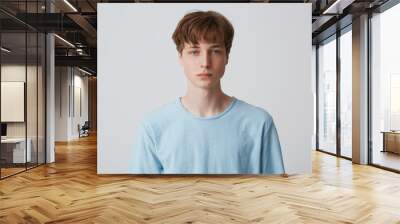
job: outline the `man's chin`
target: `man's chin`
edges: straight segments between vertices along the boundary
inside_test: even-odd
[[[218,88],[219,80],[211,79],[204,79],[200,80],[196,79],[192,79],[187,81],[190,81],[190,85],[193,87],[201,89],[215,89],[217,86]]]
[[[205,89],[214,89],[216,85],[215,83],[211,82],[204,82],[200,83],[196,83],[196,85],[194,85],[198,88]]]

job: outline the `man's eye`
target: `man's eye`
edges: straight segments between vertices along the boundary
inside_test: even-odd
[[[221,50],[217,49],[213,50],[212,49],[212,53],[217,54],[221,53]]]
[[[194,55],[198,55],[199,53],[199,51],[189,51],[189,54]]]

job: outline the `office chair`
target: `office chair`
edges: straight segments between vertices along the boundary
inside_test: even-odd
[[[79,138],[82,137],[86,137],[90,134],[88,133],[90,128],[89,121],[85,121],[84,125],[80,127],[79,126],[81,125],[78,125],[79,133]]]

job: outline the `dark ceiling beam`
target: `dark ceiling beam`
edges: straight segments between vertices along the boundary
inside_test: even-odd
[[[88,20],[81,14],[81,10],[80,6],[79,1],[73,1],[69,0],[67,5],[64,1],[57,1],[54,3],[56,7],[62,9],[66,11],[65,15],[75,23],[86,33],[89,38],[86,38],[86,40],[90,46],[95,47],[96,45],[97,33],[96,28],[92,26]],[[88,5],[92,7],[94,6],[90,5]]]
[[[68,14],[67,16],[72,20],[84,30],[86,34],[90,37],[89,40],[96,40],[97,36],[97,33],[96,28],[95,28],[90,24],[86,18],[79,14],[72,13],[74,14]],[[89,44],[92,46],[96,46],[96,44],[97,43],[93,42]]]
[[[345,9],[354,2],[356,1],[354,0],[338,0],[334,1],[330,4],[324,9],[323,8],[323,13],[326,14],[342,14]]]
[[[91,68],[91,70],[96,71],[97,63],[97,61],[95,57],[87,56],[55,56],[55,65],[58,66],[79,66]]]
[[[0,19],[0,23],[2,24],[2,30],[11,32],[20,30],[24,31],[26,29],[26,25],[32,29],[42,32],[67,32],[67,34],[79,33],[83,31],[89,37],[79,41],[85,45],[89,45],[89,47],[96,47],[97,32],[95,28],[82,16],[76,13],[67,14],[59,13],[43,13],[39,14],[35,13],[20,13],[11,18],[7,17],[3,19]]]
[[[80,31],[83,29],[78,25],[65,14],[59,13],[20,13],[15,16],[20,20],[39,30],[43,32],[54,32],[75,31]]]
[[[74,54],[72,55],[82,56],[90,56],[94,58],[98,57],[97,56],[97,48],[83,47],[76,48],[64,47],[57,46],[55,49],[56,53],[56,56],[65,56],[70,55],[70,57],[72,52]],[[82,50],[83,55],[78,55],[77,51],[78,49]]]
[[[11,19],[17,23],[21,24],[22,25],[27,27],[25,28],[31,28],[29,29],[35,30],[35,27],[34,27],[29,24],[25,22],[25,20],[19,17],[18,14],[16,15],[0,7],[0,13],[6,16],[6,19]]]
[[[336,34],[337,30],[341,30],[346,27],[350,25],[352,23],[353,15],[349,14],[338,20],[339,19],[334,19],[334,21],[326,24],[326,25],[329,24],[329,26],[328,26],[321,31],[321,32],[316,35],[313,34],[313,39],[312,41],[313,45],[319,44],[320,43],[332,36]]]
[[[371,3],[370,3],[369,7],[372,8],[375,13],[381,13],[389,9],[398,4],[400,4],[400,0],[385,0],[387,1],[380,0],[376,0]]]
[[[313,22],[312,26],[312,30],[313,34],[316,32],[322,31],[323,30],[330,26],[328,23],[342,15],[345,9],[351,5],[356,0],[335,0],[337,1],[332,1],[332,3],[326,6],[322,9],[320,9],[320,16]]]
[[[325,25],[336,16],[319,16],[316,21],[312,23],[312,31],[313,33],[319,31],[317,30],[322,30],[324,25]]]
[[[86,0],[87,4],[93,9],[93,11],[97,12],[96,7],[88,0]]]
[[[72,13],[77,12],[73,9],[67,4],[62,0],[52,0],[52,4],[53,4],[55,8],[59,9],[61,12],[66,13]],[[68,3],[74,7],[76,10],[78,6],[74,5],[73,1],[69,0],[68,1]]]
[[[24,24],[17,22],[15,20],[7,18],[3,18],[5,19],[0,19],[1,27],[1,31],[4,32],[10,31],[11,32],[16,32],[21,31],[25,32],[26,27],[25,26]]]

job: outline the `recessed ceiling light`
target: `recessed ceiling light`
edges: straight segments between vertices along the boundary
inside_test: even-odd
[[[53,35],[68,45],[74,48],[75,48],[75,45],[74,45],[65,39],[60,36],[56,34]]]
[[[89,75],[92,76],[92,74],[87,71],[82,69],[78,67],[78,71],[79,70],[84,73]]]
[[[10,53],[12,51],[4,47],[1,47],[1,51],[3,51],[7,53]]]
[[[67,1],[69,0],[64,0],[64,1],[73,11],[78,12],[78,10],[69,2]]]
[[[354,2],[356,0],[337,0],[331,4],[328,8],[324,10],[322,14],[342,14],[344,9]]]

